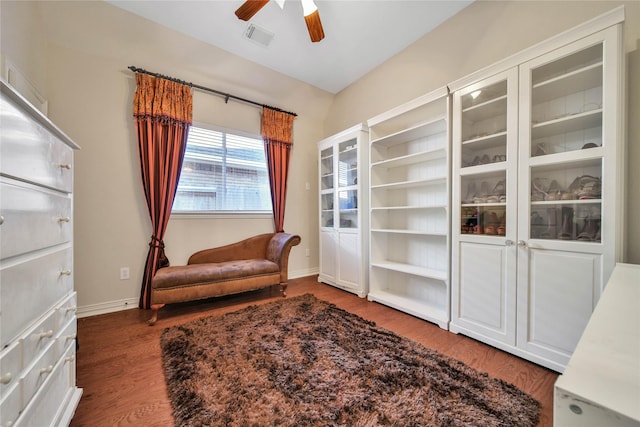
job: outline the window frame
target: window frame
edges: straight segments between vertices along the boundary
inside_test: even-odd
[[[273,213],[272,209],[268,210],[225,210],[217,211],[213,210],[201,211],[194,211],[174,210],[172,206],[170,218],[175,219],[205,219],[209,218],[222,219],[273,219]],[[199,122],[193,121],[191,126],[216,132],[220,132],[241,137],[256,139],[262,141],[262,136],[249,132],[238,130],[203,122]],[[265,158],[265,167],[268,167],[266,157]]]

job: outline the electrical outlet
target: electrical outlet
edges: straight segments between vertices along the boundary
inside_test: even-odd
[[[120,269],[120,280],[126,280],[130,279],[130,272],[129,267],[123,267],[121,268]]]

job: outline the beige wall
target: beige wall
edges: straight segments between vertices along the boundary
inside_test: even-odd
[[[620,2],[519,2],[479,1],[335,96],[284,76],[100,2],[14,2],[3,0],[0,4],[2,54],[10,58],[49,99],[49,116],[83,148],[76,155],[75,230],[75,278],[80,307],[86,310],[112,310],[124,307],[125,302],[137,301],[145,256],[151,231],[140,185],[135,132],[130,112],[135,83],[129,65],[139,66],[297,112],[285,229],[302,235],[303,243],[293,250],[289,268],[292,276],[310,274],[318,270],[316,141],[403,103],[611,9]],[[200,248],[226,243],[254,234],[272,231],[272,219],[171,219],[166,236],[167,252],[173,264],[184,263],[190,253]],[[196,92],[194,98],[194,119],[249,132],[259,131],[259,109]],[[630,117],[638,117],[640,95],[638,42],[640,27],[640,2],[626,2],[625,46],[630,70]],[[631,222],[628,234],[630,262],[640,263],[640,224]],[[640,168],[630,167],[629,212],[640,210],[637,188],[640,183]],[[628,159],[640,160],[638,121],[630,119]],[[118,275],[121,266],[131,267],[131,280],[120,281]],[[305,257],[304,249],[311,249],[311,257]],[[304,190],[308,181],[311,191]]]
[[[322,138],[322,121],[332,100],[332,95],[145,20],[102,2],[68,2],[12,3],[1,3],[2,23],[2,53],[8,57],[19,59],[21,67],[49,97],[49,117],[82,147],[76,154],[75,183],[75,280],[80,309],[97,311],[117,309],[137,300],[151,229],[141,189],[135,131],[131,114],[135,81],[127,66],[132,65],[159,72],[295,112],[299,115],[294,123],[294,145],[291,162],[285,224],[285,230],[302,236],[302,244],[293,249],[289,264],[291,277],[317,273],[318,260],[316,142]],[[273,231],[273,219],[263,218],[170,219],[165,241],[168,256],[173,264],[183,264],[193,251],[232,242],[256,234]],[[194,95],[194,120],[259,134],[260,109],[254,107],[196,91]],[[41,49],[36,42],[19,40],[36,39],[27,28],[41,27],[47,44]],[[131,267],[131,280],[119,281],[119,269],[124,266]],[[45,63],[34,63],[33,58],[46,58]],[[310,248],[310,257],[305,257],[305,248]],[[14,29],[11,38],[7,37],[10,28]]]
[[[339,93],[335,98],[325,122],[325,135],[330,135],[353,124],[362,122],[381,113],[499,61],[522,50],[604,13],[624,3],[625,8],[624,40],[628,72],[628,119],[627,213],[640,211],[640,169],[636,166],[640,158],[640,121],[634,118],[640,117],[640,63],[638,47],[640,36],[640,1],[619,2],[615,1],[488,1],[478,0],[427,35]],[[626,262],[640,263],[640,222],[634,220],[633,215],[627,214],[627,231],[625,235],[627,246]]]

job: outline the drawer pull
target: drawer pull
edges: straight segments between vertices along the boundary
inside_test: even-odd
[[[580,415],[583,413],[582,408],[578,405],[574,404],[570,404],[569,407],[571,411],[575,414]]]
[[[70,334],[72,335],[68,335],[65,337],[65,341],[72,340],[76,339],[77,334]]]
[[[60,276],[70,276],[71,274],[71,270],[64,270],[60,272]]]
[[[40,369],[40,374],[47,374],[51,373],[53,369],[53,365],[50,365],[45,368]]]
[[[12,374],[10,373],[6,373],[0,377],[0,384],[8,384],[11,382],[12,378]]]
[[[72,307],[68,307],[65,309],[65,313],[72,312],[78,311],[77,310],[77,306],[70,306]]]
[[[71,218],[69,217],[59,217],[58,220],[59,223],[66,223],[70,222]]]
[[[36,335],[38,339],[49,338],[51,338],[53,335],[53,330],[49,330],[45,332],[43,332],[41,333]]]
[[[65,358],[66,363],[67,362],[73,362],[75,360],[75,356],[73,355],[71,355]]]
[[[0,216],[0,224],[1,226],[4,222],[4,218],[1,214]]]
[[[58,164],[58,167],[62,169],[66,169],[69,170],[71,169],[71,165],[69,164]]]

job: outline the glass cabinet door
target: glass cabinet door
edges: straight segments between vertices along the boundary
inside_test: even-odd
[[[459,187],[460,219],[458,232],[463,235],[493,236],[506,237],[509,223],[507,210],[508,193],[514,193],[508,189],[510,175],[509,168],[516,165],[515,154],[509,153],[508,140],[514,138],[515,134],[513,130],[507,131],[509,120],[514,120],[515,116],[513,108],[515,95],[515,74],[477,84],[457,95],[458,99],[456,103],[460,117],[458,133],[457,149],[459,153],[457,157],[459,173],[458,183]]]
[[[334,227],[334,160],[333,147],[329,147],[321,151],[320,167],[321,191],[321,227]]]
[[[597,243],[601,241],[602,184],[603,128],[603,44],[599,43],[553,61],[530,69],[527,75],[527,81],[531,86],[530,102],[526,104],[530,111],[531,121],[527,128],[530,140],[528,157],[530,168],[530,211],[529,238],[589,242]]]
[[[339,228],[358,228],[358,151],[357,140],[353,139],[339,144],[338,148],[339,152],[338,159],[338,185],[339,189],[338,193],[339,207]]]

